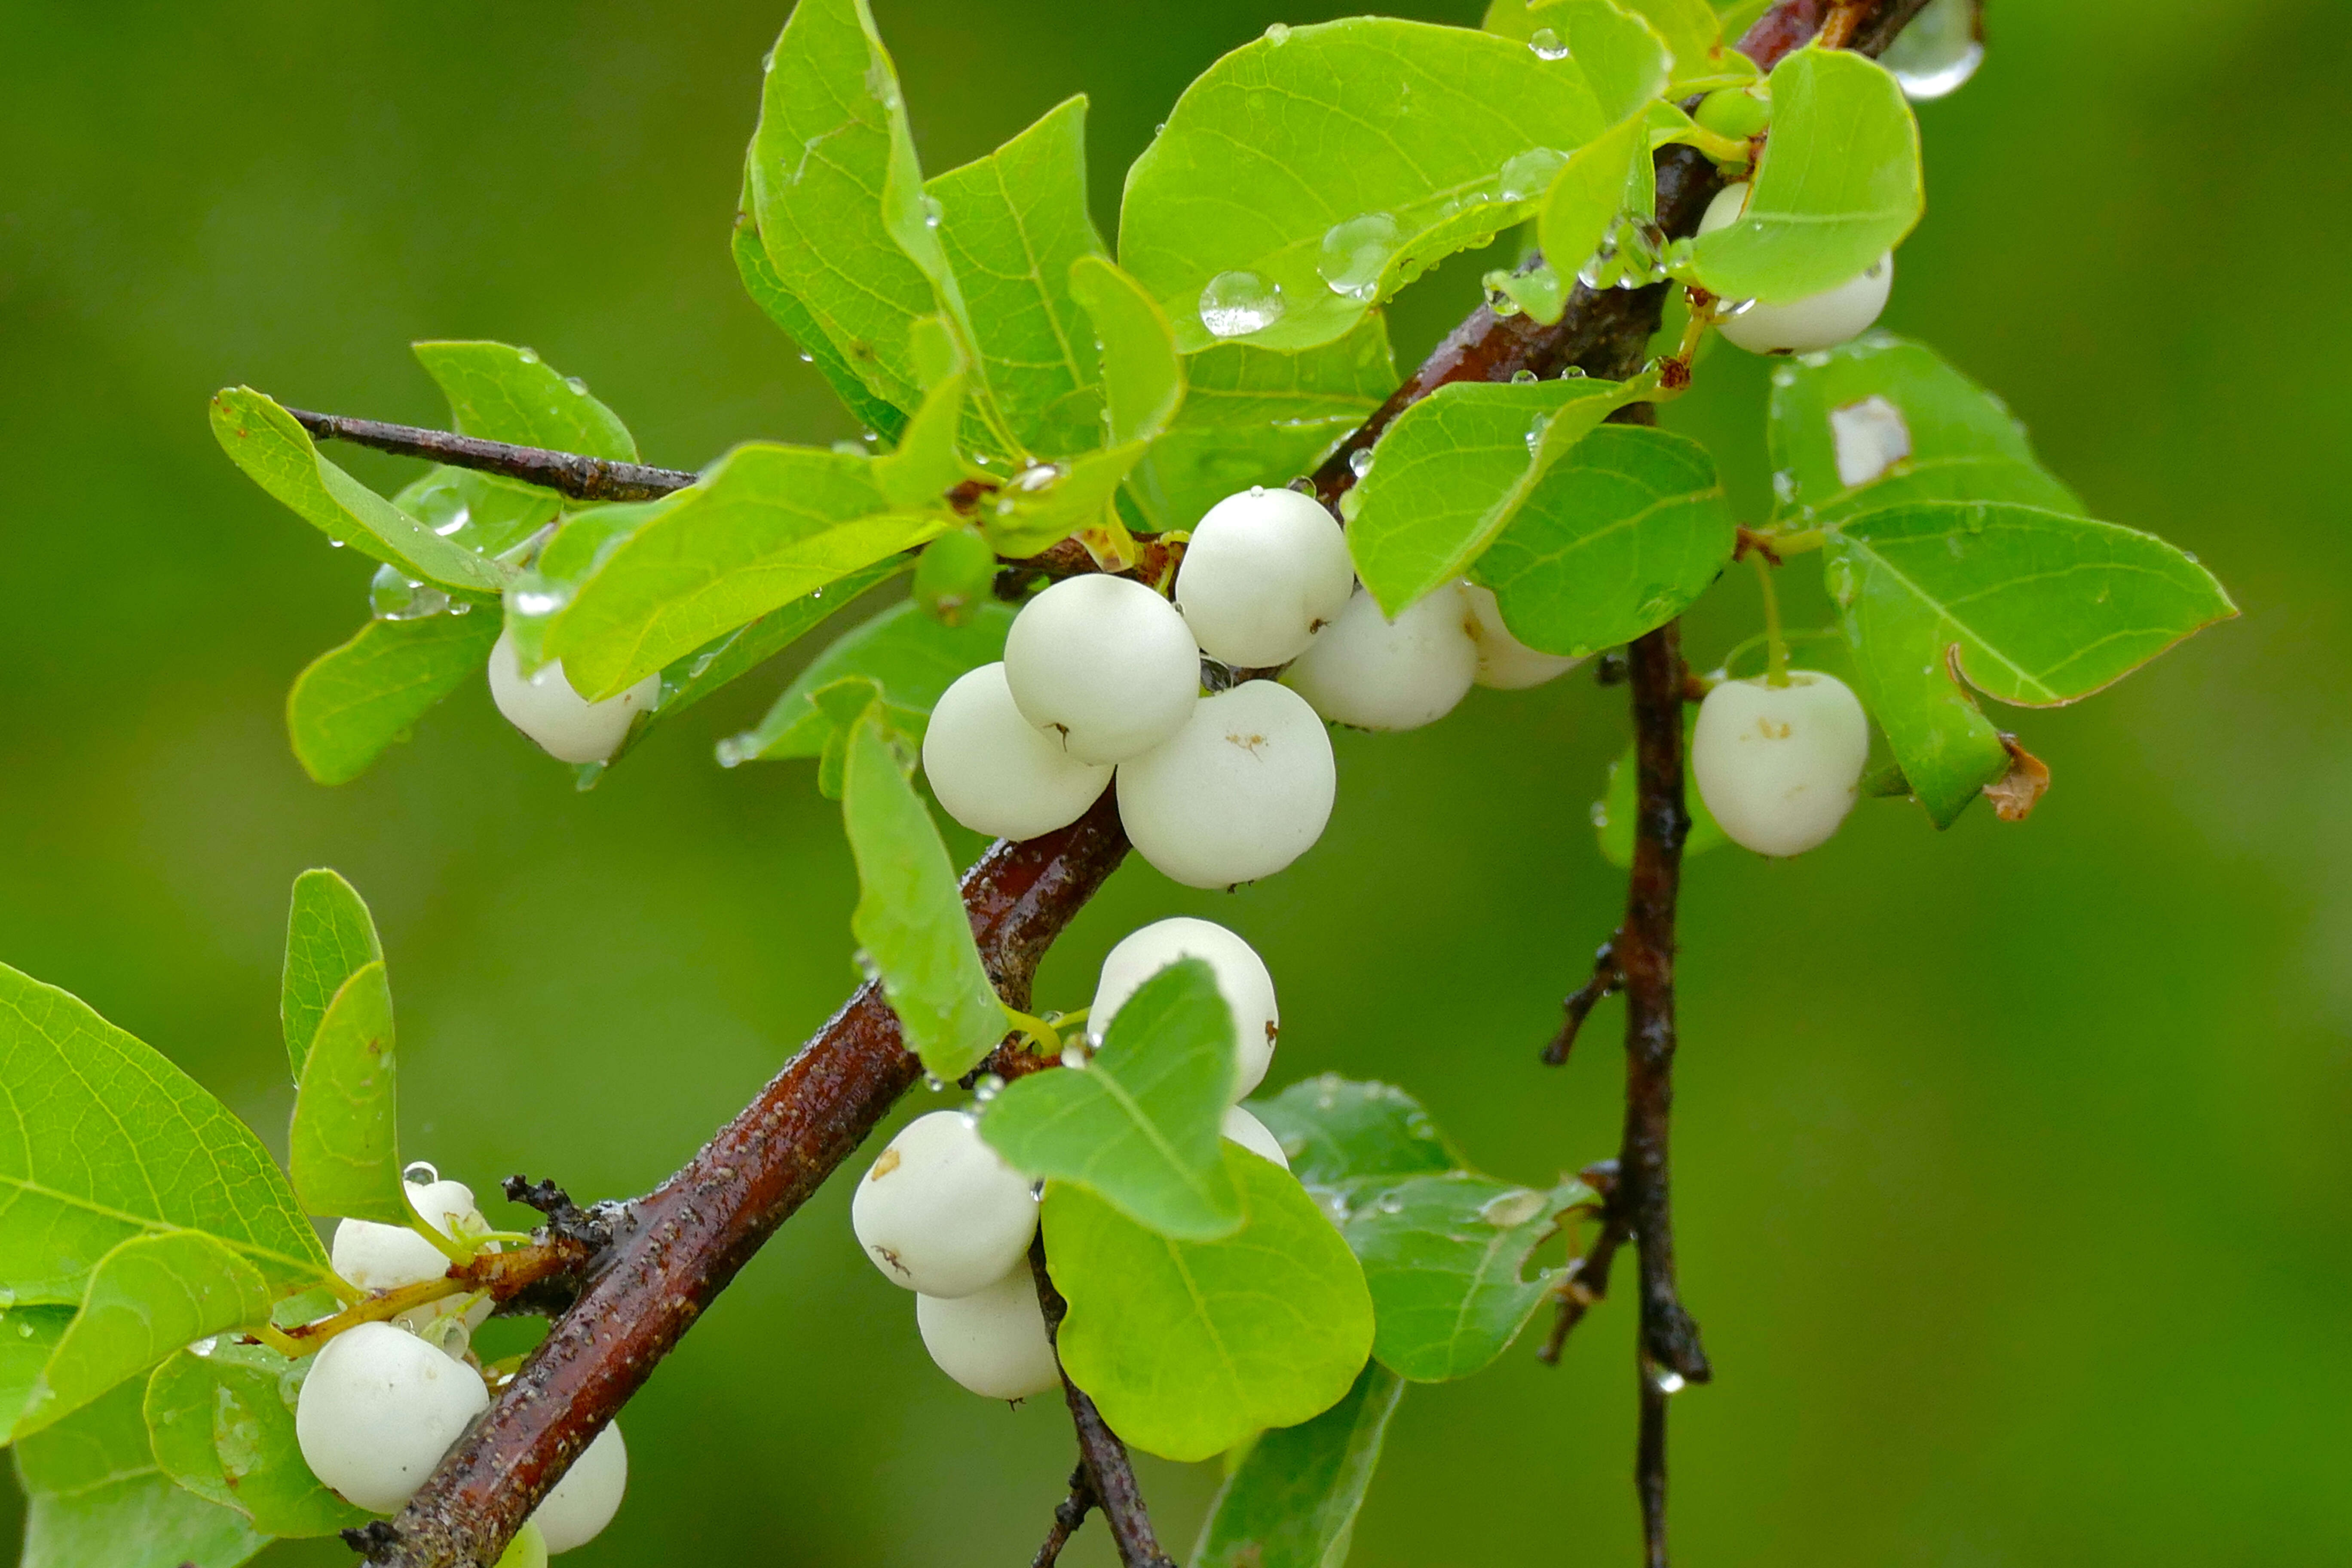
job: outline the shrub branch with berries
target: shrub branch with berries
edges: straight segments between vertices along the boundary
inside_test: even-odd
[[[2087,697],[2233,608],[2193,557],[2085,511],[1997,399],[1924,346],[1873,331],[1924,200],[1912,97],[1958,87],[1979,54],[1968,0],[1496,0],[1479,30],[1369,17],[1266,31],[1194,81],[1127,177],[1114,257],[1087,216],[1082,98],[974,163],[926,178],[866,0],[799,0],[769,58],[732,244],[744,285],[869,429],[834,448],[751,442],[693,474],[647,466],[617,416],[529,351],[485,342],[415,345],[452,410],[446,433],[294,410],[243,387],[213,402],[221,446],[273,498],[376,565],[367,624],[297,678],[287,710],[295,756],[320,784],[346,782],[467,681],[586,788],[654,731],[847,610],[854,618],[718,762],[805,759],[841,814],[862,887],[849,936],[869,981],[751,1106],[659,1190],[583,1211],[551,1184],[504,1185],[535,1217],[500,1229],[465,1184],[401,1158],[392,992],[366,906],[329,870],[295,884],[281,1007],[297,1101],[285,1169],[205,1090],[70,995],[0,967],[0,1424],[31,1499],[27,1568],[239,1563],[272,1538],[337,1534],[384,1568],[537,1563],[595,1537],[623,1503],[628,1457],[614,1415],[744,1263],[921,1079],[970,1098],[908,1122],[855,1179],[855,1244],[914,1300],[912,1333],[948,1377],[994,1401],[1062,1394],[1080,1454],[1039,1563],[1097,1510],[1129,1565],[1165,1563],[1126,1450],[1230,1466],[1192,1561],[1202,1568],[1326,1568],[1339,1562],[1404,1390],[1486,1370],[1548,1310],[1550,1362],[1634,1247],[1643,1373],[1636,1477],[1651,1563],[1664,1564],[1667,1398],[1712,1371],[1675,1281],[1669,1181],[1675,905],[1683,857],[1727,841],[1770,857],[1818,849],[1864,798],[1911,798],[1941,827],[1977,800],[2021,820],[2051,775],[1979,702],[2031,710]],[[1604,997],[1625,998],[1624,1138],[1549,1184],[1483,1174],[1401,1088],[1326,1076],[1284,1084],[1276,982],[1242,933],[1189,917],[1151,923],[1117,945],[1083,1010],[1032,998],[1037,959],[1132,848],[1175,883],[1215,889],[1276,875],[1314,847],[1342,794],[1329,728],[1403,731],[1439,722],[1476,687],[1532,687],[1587,662],[1630,690],[1633,736],[1595,812],[1601,854],[1628,870],[1628,901],[1542,1059],[1559,1063]],[[1776,359],[1767,411],[1775,507],[1742,521],[1702,445],[1654,426],[1717,339]],[[1518,236],[1519,259],[1487,274],[1488,301],[1400,384],[1381,307],[1443,258]],[[1677,617],[1720,579],[1754,574],[1762,625],[1705,675],[1685,664]],[[434,460],[395,495],[373,493],[321,453],[340,439]],[[1814,556],[1838,610],[1832,626],[1784,626],[1774,577]],[[486,1362],[473,1341],[493,1315],[551,1320],[536,1351]],[[959,879],[932,807],[995,845]]]

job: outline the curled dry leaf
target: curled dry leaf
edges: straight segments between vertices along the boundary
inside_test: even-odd
[[[2008,822],[2024,821],[2051,785],[2050,767],[2023,748],[2013,734],[2002,733],[2000,738],[2010,757],[2010,766],[2003,775],[1982,789],[2000,819]]]

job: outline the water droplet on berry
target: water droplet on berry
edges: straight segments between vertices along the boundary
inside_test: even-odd
[[[441,1179],[437,1169],[432,1163],[421,1160],[410,1163],[404,1167],[402,1176],[404,1182],[429,1186]]]

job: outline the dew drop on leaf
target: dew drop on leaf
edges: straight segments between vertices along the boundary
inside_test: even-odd
[[[1402,232],[1395,217],[1382,211],[1357,215],[1332,226],[1322,237],[1317,274],[1334,293],[1351,300],[1368,301],[1376,297],[1381,273],[1398,249]]]
[[[1286,308],[1280,286],[1247,270],[1230,270],[1214,276],[1202,290],[1198,310],[1202,322],[1213,336],[1223,339],[1237,338],[1259,331],[1281,320]]]
[[[1548,60],[1567,58],[1570,51],[1554,29],[1540,26],[1531,34],[1527,45],[1538,58]]]
[[[1264,35],[1265,38],[1270,46],[1278,47],[1286,43],[1291,36],[1292,28],[1286,24],[1277,22],[1268,26]]]
[[[1568,161],[1568,154],[1548,147],[1537,147],[1506,161],[1501,166],[1499,174],[1499,196],[1505,202],[1518,202],[1531,199],[1544,192]]]
[[[1958,89],[1972,78],[1984,58],[1984,47],[1979,33],[1979,0],[1931,0],[1885,50],[1880,61],[1895,77],[1907,99],[1919,102],[1940,99]]]
[[[1524,1224],[1541,1213],[1548,1200],[1544,1193],[1530,1189],[1519,1189],[1498,1195],[1481,1206],[1477,1212],[1479,1219],[1499,1228],[1510,1228]]]

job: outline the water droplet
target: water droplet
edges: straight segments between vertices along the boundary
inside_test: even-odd
[[[944,1092],[948,1086],[947,1082],[935,1074],[926,1073],[924,1081],[927,1090],[934,1094]]]
[[[1372,468],[1374,461],[1374,450],[1370,447],[1360,447],[1350,453],[1348,459],[1348,466],[1354,478],[1360,480],[1366,477]]]
[[[1532,33],[1528,41],[1528,47],[1539,58],[1548,60],[1557,60],[1568,58],[1570,50],[1553,29],[1540,26]]]
[[[208,1336],[189,1344],[186,1348],[189,1354],[202,1358],[209,1358],[217,1347],[218,1340],[217,1336]]]
[[[1033,465],[1013,475],[1010,481],[1011,488],[1024,492],[1034,492],[1045,489],[1061,477],[1064,471],[1057,464],[1045,463]]]
[[[1968,82],[1981,64],[1985,50],[1980,36],[1978,0],[1931,0],[1885,48],[1881,59],[1912,101],[1927,101],[1948,96]]]
[[[1257,332],[1279,321],[1286,308],[1279,286],[1252,272],[1233,269],[1217,275],[1204,287],[1200,297],[1199,312],[1202,323],[1213,335],[1223,340]]]
[[[570,391],[578,395],[586,395],[590,390],[583,378],[574,376],[565,378],[565,384]]]
[[[1329,227],[1322,238],[1317,273],[1333,292],[1349,300],[1366,301],[1377,297],[1381,276],[1399,247],[1402,233],[1396,219],[1383,211],[1359,214]]]
[[[1544,192],[1568,161],[1568,154],[1549,147],[1537,147],[1506,161],[1499,170],[1499,198],[1506,202],[1518,202],[1531,199]]]
[[[1597,829],[1605,829],[1609,821],[1609,815],[1605,800],[1595,800],[1589,809],[1589,815],[1591,825]]]
[[[1514,384],[1534,384],[1539,380],[1538,374],[1531,369],[1522,368],[1513,373],[1509,382]]]
[[[1061,1054],[1061,1064],[1065,1068],[1082,1069],[1087,1066],[1087,1057],[1083,1047],[1075,1042],[1065,1047]]]
[[[1381,1214],[1392,1216],[1402,1213],[1404,1206],[1402,1199],[1392,1192],[1381,1194],[1375,1206]]]
[[[404,621],[427,618],[449,611],[452,603],[445,590],[406,576],[396,567],[387,564],[379,567],[369,585],[371,612],[375,620]]]
[[[937,197],[927,194],[921,199],[924,224],[927,228],[938,229],[943,222],[943,206]]]
[[[803,351],[797,355],[801,363],[814,363],[814,357],[813,353]]]
[[[535,350],[527,346],[520,349],[517,354],[520,362],[526,364],[536,364],[541,362]]]
[[[1559,380],[1575,380],[1587,379],[1590,374],[1582,367],[1578,365],[1570,365],[1561,372]]]
[[[1005,1088],[1005,1081],[1000,1075],[990,1073],[983,1075],[977,1080],[974,1092],[976,1100],[981,1104],[984,1105],[992,1100]]]
[[[1829,350],[1820,350],[1804,353],[1797,356],[1799,363],[1809,369],[1822,369],[1832,363],[1834,356]]]
[[[454,535],[465,528],[470,521],[470,509],[460,505],[450,520],[435,527],[435,533],[444,537]]]
[[[2201,564],[2200,557],[2195,552],[2183,551],[2182,555],[2183,559],[2192,564]]]
[[[1270,46],[1278,47],[1286,43],[1291,36],[1292,28],[1286,24],[1277,22],[1267,26],[1264,37]]]
[[[1480,1219],[1499,1228],[1509,1228],[1527,1223],[1543,1211],[1548,1199],[1544,1192],[1529,1189],[1517,1189],[1498,1195],[1482,1205],[1476,1212]]]
[[[1772,474],[1772,484],[1776,500],[1784,505],[1793,502],[1798,492],[1797,481],[1792,470],[1778,469]]]
[[[432,1163],[421,1160],[409,1163],[402,1171],[403,1182],[429,1185],[441,1180],[437,1169]]]
[[[331,548],[339,550],[345,547],[345,542],[330,537],[329,542]]]
[[[1857,586],[1853,569],[1843,555],[1833,555],[1825,560],[1823,571],[1824,584],[1833,600],[1841,605],[1850,605],[1855,596]]]
[[[739,736],[724,738],[717,742],[714,750],[716,762],[723,769],[731,769],[738,766],[747,758],[748,751],[744,739]]]
[[[551,582],[534,570],[520,574],[508,589],[506,603],[513,612],[527,618],[537,618],[554,614],[568,603],[572,591],[569,585]]]
[[[872,982],[880,978],[880,971],[877,964],[868,951],[861,947],[853,952],[853,963],[866,981]]]
[[[1670,1396],[1682,1391],[1686,1385],[1686,1381],[1681,1374],[1666,1368],[1651,1364],[1646,1371],[1653,1387],[1663,1394]]]
[[[1525,440],[1528,450],[1531,458],[1538,455],[1550,425],[1552,415],[1546,413],[1535,416],[1531,420],[1525,433]]]

